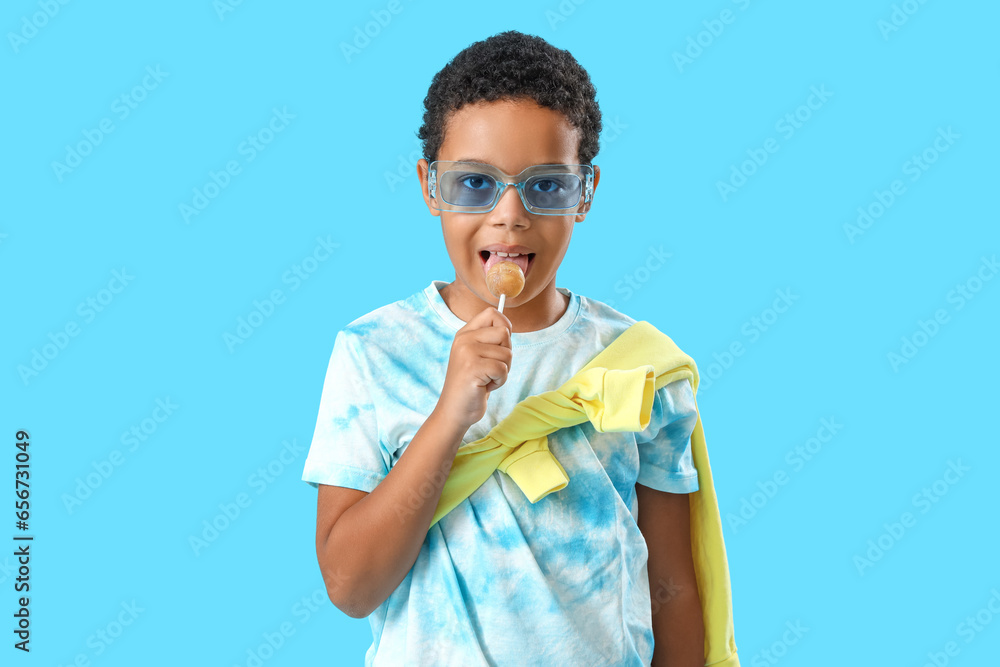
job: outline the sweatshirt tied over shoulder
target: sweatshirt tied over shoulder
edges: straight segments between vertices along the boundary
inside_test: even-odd
[[[645,320],[632,325],[559,388],[525,398],[483,438],[459,448],[431,523],[435,523],[480,487],[498,469],[508,475],[533,503],[571,483],[565,470],[548,448],[547,434],[589,420],[598,432],[643,431],[649,424],[655,391],[671,382],[686,378],[696,396],[699,378],[695,362],[668,337]],[[730,580],[721,523],[700,415],[691,434],[692,460],[698,472],[699,490],[690,494],[691,544],[705,630],[705,664],[714,667],[739,667],[733,624]]]

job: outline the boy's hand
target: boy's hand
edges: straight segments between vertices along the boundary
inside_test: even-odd
[[[443,389],[437,405],[448,418],[457,420],[467,428],[481,419],[485,414],[489,392],[503,385],[507,378],[512,356],[510,333],[512,326],[508,318],[493,307],[487,307],[468,322],[457,332],[452,346]]]

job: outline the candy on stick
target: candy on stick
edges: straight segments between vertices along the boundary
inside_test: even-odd
[[[491,266],[486,275],[486,283],[491,293],[499,299],[498,311],[502,313],[506,297],[516,298],[523,289],[525,279],[522,270],[516,263],[509,261],[501,261]]]

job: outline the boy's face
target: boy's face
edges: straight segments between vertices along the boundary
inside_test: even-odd
[[[492,245],[523,246],[532,255],[525,273],[525,286],[517,297],[507,298],[505,308],[514,309],[544,295],[536,304],[551,303],[557,296],[555,289],[556,272],[567,250],[575,223],[583,221],[587,214],[559,216],[537,215],[525,209],[514,187],[507,188],[493,210],[487,213],[464,213],[433,209],[428,190],[428,162],[421,158],[417,167],[425,202],[432,215],[440,217],[447,251],[457,274],[451,295],[469,307],[478,299],[495,307],[499,301],[487,289],[483,249]],[[543,164],[578,164],[579,130],[573,127],[562,113],[539,106],[532,100],[485,102],[464,106],[449,116],[437,159],[443,161],[472,161],[491,164],[507,174],[516,175],[529,166]],[[594,190],[599,182],[599,168],[594,166]],[[476,313],[483,308],[481,304],[469,310]]]

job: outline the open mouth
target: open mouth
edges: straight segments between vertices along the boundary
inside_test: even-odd
[[[509,261],[518,264],[526,278],[535,258],[535,253],[521,254],[517,256],[511,256],[503,257],[494,252],[484,250],[479,253],[485,275],[494,264],[504,261]]]

